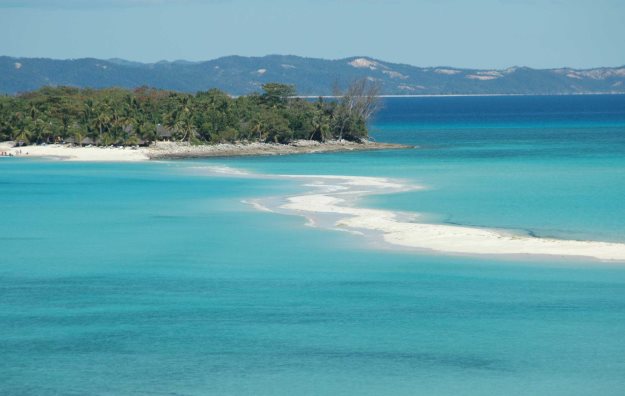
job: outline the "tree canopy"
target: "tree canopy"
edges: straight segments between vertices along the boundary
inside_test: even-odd
[[[368,137],[366,122],[370,114],[354,104],[360,98],[313,101],[295,97],[296,93],[294,86],[275,83],[263,84],[263,93],[233,98],[221,91],[214,89],[193,95],[144,87],[131,90],[112,88],[95,90],[66,87],[48,87],[15,96],[0,97],[0,141],[12,140],[30,144],[65,142],[80,144],[119,145],[148,144],[155,141],[168,139],[198,144],[253,141],[285,143],[299,139],[311,139],[321,141],[331,139],[362,140]],[[348,94],[363,94],[361,89]]]

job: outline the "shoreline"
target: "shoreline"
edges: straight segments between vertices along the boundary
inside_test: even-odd
[[[380,177],[329,175],[263,175],[251,174],[225,167],[194,167],[195,173],[260,178],[273,178],[299,181],[310,190],[298,195],[257,199],[247,199],[243,202],[260,211],[305,217],[307,226],[348,232],[363,237],[370,235],[375,238],[373,243],[380,241],[390,248],[426,251],[465,256],[501,256],[514,257],[525,256],[557,258],[588,258],[608,263],[625,263],[625,243],[545,238],[528,235],[519,229],[519,233],[491,228],[421,222],[422,215],[415,212],[403,212],[369,208],[357,206],[359,199],[367,195],[388,194],[427,189],[423,186],[411,185],[404,181]]]
[[[149,147],[82,147],[59,144],[32,146],[13,147],[13,142],[0,142],[0,152],[7,152],[18,158],[47,158],[70,161],[93,162],[134,162],[154,160],[182,159],[247,156],[260,156],[283,155],[382,150],[409,149],[416,147],[398,144],[370,142],[357,143],[346,141],[330,141],[322,143],[314,141],[299,140],[289,144],[261,143],[249,143],[202,145],[195,146],[183,143],[167,142],[159,142]]]

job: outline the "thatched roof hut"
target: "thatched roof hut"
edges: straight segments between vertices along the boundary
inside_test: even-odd
[[[157,124],[156,128],[157,136],[162,139],[169,139],[173,136],[173,131],[170,129],[160,124]]]
[[[83,146],[89,145],[93,145],[95,144],[94,140],[89,137],[86,137],[82,139],[80,143]]]

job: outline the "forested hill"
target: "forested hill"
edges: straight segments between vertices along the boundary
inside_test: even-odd
[[[131,88],[143,86],[188,92],[194,92],[217,88],[234,95],[241,95],[259,91],[263,83],[278,82],[297,85],[300,95],[331,95],[336,82],[343,87],[356,80],[364,78],[382,83],[382,94],[405,95],[428,94],[569,94],[592,93],[625,93],[625,67],[579,70],[567,68],[538,70],[525,67],[513,67],[502,70],[478,70],[447,67],[430,67],[426,68],[390,63],[363,57],[334,60],[328,60],[288,56],[273,55],[262,57],[249,57],[231,56],[204,62],[192,62],[180,61],[146,64],[116,59],[102,60],[89,58],[70,60],[0,57],[0,93],[10,94],[34,90],[47,85],[100,88],[113,86]]]

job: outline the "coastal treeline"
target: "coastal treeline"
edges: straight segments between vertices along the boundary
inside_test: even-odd
[[[262,93],[234,98],[216,89],[190,94],[155,89],[144,87],[131,90],[117,88],[99,89],[81,89],[69,87],[48,87],[15,96],[0,97],[0,141],[12,140],[24,144],[65,143],[103,145],[142,145],[161,140],[183,141],[195,144],[234,142],[265,142],[288,143],[294,140],[305,139],[321,141],[340,139],[358,141],[368,138],[367,121],[377,106],[377,88],[364,80],[355,83],[336,100],[309,100],[296,97],[294,86],[274,83],[262,85]]]

